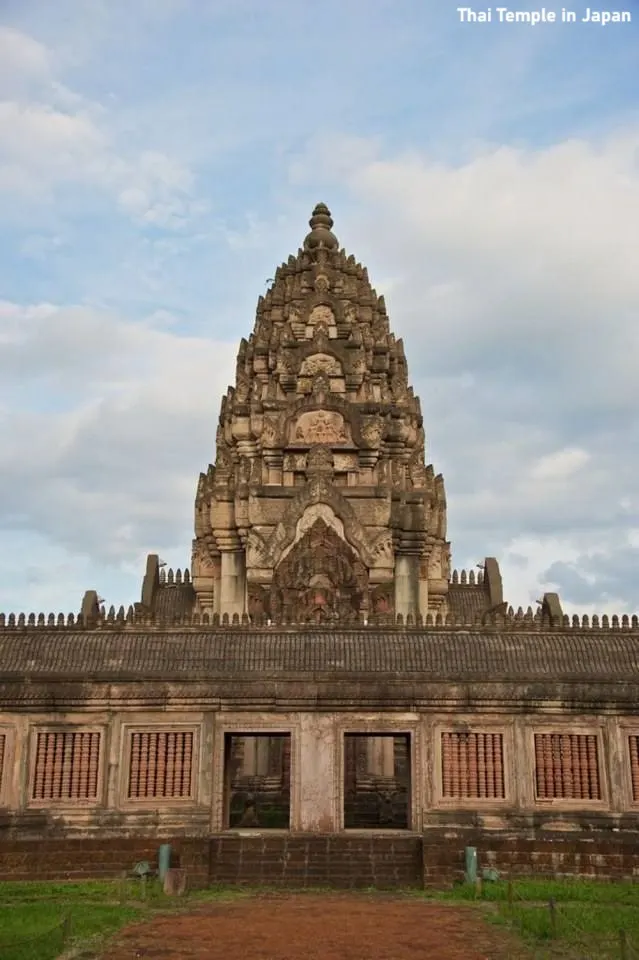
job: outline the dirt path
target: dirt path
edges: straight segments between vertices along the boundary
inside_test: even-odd
[[[310,894],[260,898],[225,904],[211,905],[189,914],[159,917],[152,921],[126,929],[103,955],[103,960],[243,960],[428,960],[512,960],[526,956],[520,943],[511,936],[490,926],[473,907],[392,898]]]

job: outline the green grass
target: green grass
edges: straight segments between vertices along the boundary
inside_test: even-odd
[[[231,899],[247,895],[246,891],[218,887],[190,893],[181,898],[167,898],[158,881],[148,881],[145,886],[139,880],[77,882],[10,882],[0,883],[0,960],[53,960],[68,948],[86,948],[88,957],[109,936],[130,922],[146,919],[155,913],[183,909],[189,905],[213,899]]]
[[[158,881],[150,881],[144,886],[139,880],[82,882],[0,882],[0,960],[53,960],[70,948],[78,960],[94,957],[107,937],[129,923],[146,919],[160,912],[183,910],[205,901],[243,898],[278,892],[273,888],[213,887],[175,899],[165,897]],[[514,881],[510,891],[507,881],[484,882],[480,895],[473,887],[462,885],[447,891],[405,891],[406,896],[461,902],[472,901],[482,910],[489,921],[517,932],[529,947],[533,958],[592,958],[611,960],[622,957],[618,931],[625,930],[628,941],[627,959],[639,958],[639,884],[570,880],[561,881],[532,879]],[[65,943],[63,921],[70,917],[69,934]],[[361,895],[385,896],[382,891],[362,890]],[[551,897],[555,903],[555,921],[553,926],[549,904]],[[315,888],[304,892],[318,894],[332,892],[327,889]]]
[[[611,883],[583,880],[547,880],[533,879],[513,881],[510,892],[507,881],[484,882],[479,893],[474,887],[466,885],[436,894],[436,898],[457,901],[471,901],[484,906],[487,918],[493,923],[515,930],[534,951],[533,957],[595,958],[604,960],[621,957],[621,930],[626,934],[626,957],[639,959],[639,884],[628,882]],[[554,900],[554,919],[550,904]]]

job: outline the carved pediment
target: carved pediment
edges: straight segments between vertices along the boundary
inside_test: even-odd
[[[328,376],[343,376],[342,366],[337,359],[329,354],[323,353],[315,353],[303,360],[299,372],[300,377],[311,377],[320,372],[324,373]]]
[[[368,568],[379,564],[372,554],[366,531],[352,507],[330,480],[318,476],[314,481],[303,487],[291,503],[286,515],[277,526],[265,545],[264,561],[266,565],[276,566],[292,546],[318,518],[322,518],[327,525],[333,527],[337,534],[348,542]]]
[[[347,619],[358,614],[367,604],[368,574],[362,562],[335,528],[321,516],[314,516],[309,526],[304,528],[292,549],[279,563],[274,573],[270,599],[270,605],[276,616],[321,622],[334,619]]]
[[[288,441],[293,444],[315,444],[342,445],[352,443],[350,428],[342,415],[338,411],[322,410],[304,412],[293,422]]]

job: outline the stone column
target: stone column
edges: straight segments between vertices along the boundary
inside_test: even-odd
[[[228,614],[230,618],[237,613],[240,617],[246,612],[246,583],[245,556],[243,551],[221,552],[220,602],[219,611],[221,616]]]
[[[409,614],[416,618],[418,611],[419,596],[418,589],[418,566],[419,558],[412,555],[399,555],[395,557],[395,615],[402,615],[405,619]]]
[[[299,799],[299,823],[295,826],[302,831],[320,833],[331,833],[339,830],[339,815],[337,800],[339,793],[337,778],[339,774],[336,763],[336,749],[334,724],[332,718],[315,714],[302,714],[300,725],[300,740],[298,756],[300,760],[299,773],[300,780],[298,793]]]

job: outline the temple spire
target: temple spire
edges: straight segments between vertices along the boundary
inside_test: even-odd
[[[305,249],[310,250],[316,249],[322,247],[333,250],[338,248],[339,244],[337,239],[331,231],[333,225],[333,221],[329,208],[323,203],[318,203],[313,210],[309,223],[311,231],[305,239],[304,244]]]

